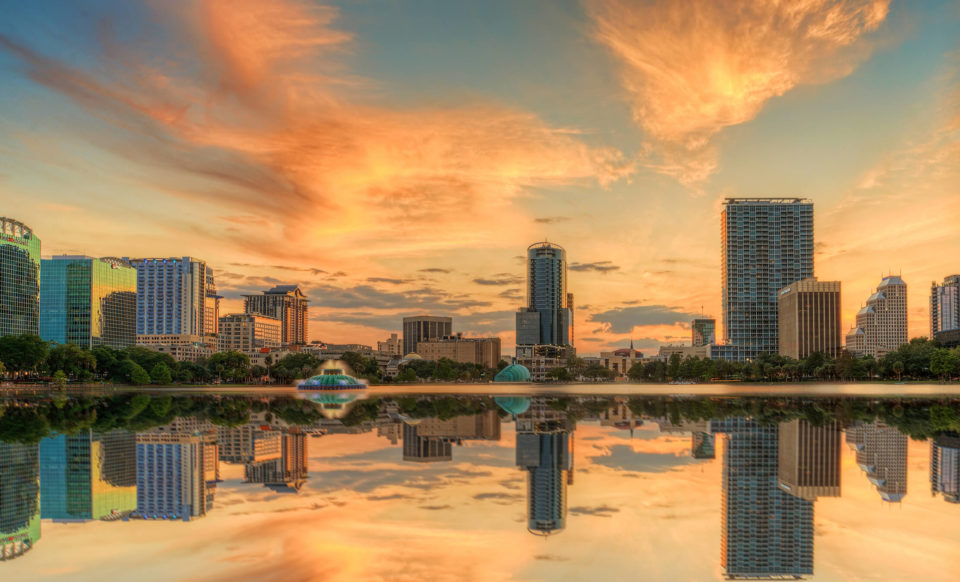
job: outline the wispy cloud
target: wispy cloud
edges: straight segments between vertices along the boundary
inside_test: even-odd
[[[741,124],[755,118],[766,102],[800,85],[826,82],[849,75],[870,53],[872,48],[868,35],[879,28],[888,14],[889,0],[803,0],[796,2],[757,2],[753,0],[655,0],[647,2],[624,0],[583,0],[593,23],[594,37],[607,48],[620,65],[620,79],[632,108],[634,118],[650,138],[645,154],[648,164],[689,184],[701,181],[716,169],[717,159],[710,138],[726,127]]]
[[[594,262],[586,262],[588,263],[573,262],[568,265],[568,269],[572,271],[576,271],[580,272],[589,271],[604,273],[612,272],[620,269],[619,265],[615,265],[610,261],[598,261]]]

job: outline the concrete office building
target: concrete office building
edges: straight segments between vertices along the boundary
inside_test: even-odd
[[[119,349],[133,346],[136,342],[137,303],[137,271],[125,260],[113,258],[96,258],[72,255],[62,255],[42,260],[40,283],[40,335],[42,339],[59,343],[73,343],[88,349],[101,345]]]
[[[270,317],[254,314],[231,314],[220,317],[219,323],[218,344],[218,351],[227,351],[232,350],[245,352],[267,348],[277,348],[281,347],[282,329],[280,320]]]
[[[216,338],[209,336],[202,336],[186,334],[172,335],[162,334],[158,335],[137,335],[136,345],[161,353],[167,354],[179,361],[198,361],[212,356],[216,351]]]
[[[872,355],[878,357],[897,349],[908,342],[907,309],[907,285],[900,277],[891,275],[883,278],[876,290],[868,299],[865,306],[857,313],[855,327],[846,335],[846,348],[856,356]]]
[[[42,439],[39,446],[42,518],[63,521],[101,520],[120,519],[136,510],[136,434],[122,429],[100,434],[88,429],[74,435],[58,435]]]
[[[814,426],[802,419],[779,424],[778,481],[780,488],[798,498],[814,501],[819,497],[839,497],[841,481],[840,475],[842,431],[836,421],[820,426]]]
[[[455,335],[438,338],[417,343],[415,352],[425,360],[434,361],[445,358],[461,363],[479,364],[486,368],[496,368],[501,359],[501,338],[465,338],[459,333]]]
[[[188,434],[156,429],[137,435],[137,509],[133,516],[145,519],[181,519],[188,522],[191,518],[204,516],[212,507],[217,473],[215,460],[217,453],[216,437],[211,434]]]
[[[952,275],[945,278],[942,284],[932,283],[930,302],[930,336],[932,340],[937,334],[944,331],[960,329],[960,275]]]
[[[711,345],[716,343],[716,320],[713,318],[694,318],[691,323],[691,345],[695,347]]]
[[[796,359],[802,359],[813,353],[818,352],[830,358],[836,358],[842,349],[841,328],[841,283],[837,281],[819,281],[815,278],[808,278],[791,284],[780,291],[778,298],[778,334],[779,354]]]
[[[907,493],[907,436],[898,430],[879,421],[867,424],[860,423],[846,430],[846,441],[856,452],[856,462],[880,495],[882,500],[889,502],[900,502]]]
[[[138,336],[177,335],[214,336],[218,329],[219,303],[221,297],[217,295],[212,270],[204,261],[190,257],[126,259],[137,271],[137,325],[136,332]]]
[[[402,347],[404,356],[411,353],[415,353],[419,343],[453,335],[451,317],[441,317],[425,315],[418,316],[404,317],[402,321],[403,330]]]
[[[402,457],[404,461],[423,463],[452,461],[452,448],[453,438],[442,436],[424,436],[419,434],[419,426],[403,422],[402,433]]]
[[[41,241],[27,225],[8,217],[0,217],[0,335],[39,334],[40,307],[39,302],[41,264]]]
[[[217,427],[217,440],[219,447],[219,459],[224,462],[238,464],[244,464],[281,458],[282,452],[282,435],[281,431],[264,426],[257,422],[252,422],[236,427]]]
[[[257,314],[279,320],[281,324],[281,342],[284,346],[297,345],[305,345],[309,342],[308,323],[308,305],[309,301],[297,285],[279,285],[258,295],[244,295],[244,312],[250,314]]]
[[[401,357],[406,354],[402,354],[402,343],[398,335],[394,333],[386,340],[377,342],[377,351],[383,354],[391,356]]]
[[[755,358],[764,353],[778,353],[778,338],[777,300],[779,291],[791,283],[814,276],[814,239],[813,202],[798,198],[727,198],[725,202],[721,218],[722,278],[722,297],[724,341],[731,348],[716,351],[715,356],[742,361]]]

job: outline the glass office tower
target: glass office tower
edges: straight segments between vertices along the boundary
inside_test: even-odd
[[[565,250],[557,245],[545,242],[532,244],[527,250],[527,307],[517,313],[517,344],[530,345],[546,345],[563,346],[570,345],[572,318],[568,302],[570,298],[567,292],[567,268]]]
[[[38,448],[37,444],[28,445],[0,442],[0,561],[16,558],[30,550],[40,537],[40,502]]]
[[[814,276],[813,202],[797,198],[727,198],[724,203],[721,222],[722,264],[722,299],[724,340],[734,348],[725,352],[723,357],[742,361],[752,359],[763,353],[778,354],[778,292],[789,284]]]
[[[43,260],[40,280],[41,300],[40,335],[44,340],[62,343],[73,343],[88,348],[103,345],[119,349],[135,345],[136,338],[136,296],[137,272],[129,263],[120,259],[65,255]]]
[[[27,225],[7,217],[0,217],[0,335],[39,334],[39,294],[41,263],[41,242]]]

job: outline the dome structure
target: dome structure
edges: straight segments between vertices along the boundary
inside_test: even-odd
[[[525,412],[530,408],[531,401],[528,397],[513,397],[499,396],[494,398],[495,403],[506,412],[512,415],[519,415]]]
[[[496,382],[530,382],[531,378],[531,375],[529,371],[525,366],[517,364],[510,364],[495,375],[494,380]]]
[[[421,356],[413,352],[407,354],[400,360],[399,365],[403,365],[413,360],[424,360]]]
[[[343,419],[352,407],[354,402],[359,398],[365,398],[361,394],[353,393],[348,394],[340,393],[325,393],[327,394],[311,395],[306,397],[311,401],[317,403],[320,407],[320,411],[323,416],[328,419]]]
[[[359,389],[367,387],[361,381],[351,376],[344,374],[342,370],[337,369],[324,370],[323,374],[311,377],[298,385],[298,389],[303,390],[328,390]]]

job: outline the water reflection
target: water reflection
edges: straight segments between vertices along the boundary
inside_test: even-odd
[[[325,399],[321,402],[288,398],[220,396],[148,397],[128,395],[7,400],[0,425],[0,515],[0,556],[8,560],[40,547],[41,523],[144,520],[190,521],[228,511],[216,495],[224,487],[233,504],[259,492],[278,500],[333,492],[335,472],[347,476],[359,457],[329,456],[342,443],[368,438],[371,472],[383,474],[361,490],[373,501],[404,497],[394,490],[373,494],[369,492],[399,482],[441,498],[421,506],[466,515],[472,510],[441,487],[443,475],[454,475],[459,488],[482,482],[501,461],[496,452],[512,445],[513,465],[526,481],[516,493],[474,492],[472,500],[492,499],[500,520],[516,533],[589,544],[589,518],[608,518],[621,510],[605,503],[584,504],[585,499],[597,499],[597,468],[621,475],[632,472],[653,480],[668,479],[679,464],[657,467],[640,452],[719,467],[714,488],[696,492],[712,501],[721,526],[712,538],[721,549],[708,560],[727,579],[814,576],[815,506],[844,502],[843,463],[864,477],[858,486],[886,504],[906,504],[909,436],[930,442],[929,479],[932,494],[952,504],[960,502],[960,402],[936,399],[776,398],[565,397],[411,396]],[[597,434],[599,428],[622,443],[661,434],[670,440],[654,439],[642,447],[625,447]],[[638,460],[628,469],[606,460],[624,454]],[[323,454],[323,471],[308,472]],[[626,481],[607,482],[609,488],[630,487]],[[646,500],[639,496],[628,501],[641,508]],[[644,526],[667,526],[650,517]],[[682,557],[686,543],[675,541]]]

